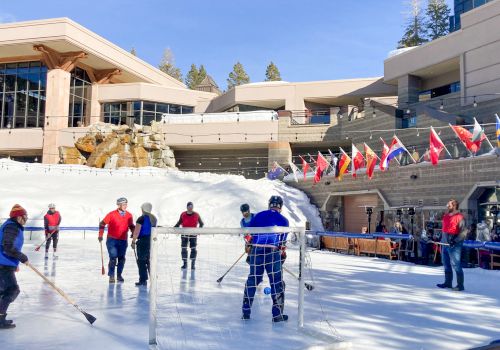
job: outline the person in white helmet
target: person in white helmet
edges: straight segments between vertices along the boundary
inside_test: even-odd
[[[48,259],[48,252],[52,241],[53,243],[53,258],[57,258],[56,252],[58,243],[59,233],[59,226],[61,222],[61,217],[60,213],[56,210],[56,206],[53,202],[48,205],[48,210],[44,217],[44,224],[46,240],[45,251],[45,259]]]
[[[124,268],[128,237],[127,233],[129,229],[132,233],[135,227],[133,220],[132,214],[127,211],[128,202],[126,198],[122,197],[117,200],[116,204],[118,206],[117,210],[111,211],[100,223],[98,240],[102,243],[105,225],[108,225],[108,230],[106,244],[109,256],[108,273],[109,279],[109,283],[124,282],[122,275],[122,272]],[[115,266],[117,269],[117,277],[115,281]]]

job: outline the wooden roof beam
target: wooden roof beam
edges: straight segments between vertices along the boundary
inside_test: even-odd
[[[69,72],[73,70],[78,60],[82,59],[87,58],[87,54],[82,51],[72,52],[60,53],[53,49],[44,45],[34,45],[33,48],[36,51],[40,52],[42,55],[42,59],[49,69],[61,69],[67,72]]]

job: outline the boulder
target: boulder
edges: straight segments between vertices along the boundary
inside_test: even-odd
[[[79,151],[76,147],[59,146],[59,152],[61,163],[66,164],[74,164],[83,165],[87,163],[87,161]]]
[[[130,147],[127,143],[126,145],[122,146],[120,151],[116,153],[118,153],[117,168],[124,167],[135,167],[134,157],[132,153],[130,151]]]
[[[134,158],[135,166],[138,167],[144,167],[149,166],[149,154],[143,147],[139,146],[134,146],[131,148],[131,152]]]
[[[87,161],[87,164],[92,167],[102,168],[105,164],[106,161],[112,154],[117,153],[120,148],[120,139],[115,135],[108,135],[104,140],[104,141],[97,146],[95,151],[91,154]]]
[[[83,152],[90,153],[94,152],[95,151],[97,142],[96,141],[96,137],[92,135],[87,135],[85,136],[80,138],[76,141],[75,146],[78,149]]]

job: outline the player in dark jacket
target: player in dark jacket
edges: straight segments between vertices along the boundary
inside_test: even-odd
[[[18,297],[20,290],[16,280],[15,273],[18,269],[19,262],[27,264],[28,260],[27,256],[21,252],[24,241],[24,226],[28,219],[26,210],[16,203],[10,212],[10,217],[0,228],[0,329],[14,328],[15,324],[10,320],[6,319],[8,306]]]
[[[44,218],[44,224],[46,240],[45,253],[45,259],[48,259],[48,253],[50,246],[52,240],[53,242],[53,258],[57,258],[56,254],[58,242],[59,228],[61,221],[61,217],[60,213],[56,209],[56,205],[52,203],[48,205],[48,210]]]
[[[266,271],[269,279],[273,304],[272,309],[273,322],[288,321],[288,315],[283,314],[285,295],[285,287],[282,278],[282,267],[285,245],[288,233],[284,232],[282,233],[265,233],[252,235],[250,257],[250,272],[245,286],[242,310],[243,314],[242,319],[250,319],[251,309],[256,289],[257,286],[262,282],[264,270]],[[269,200],[269,210],[263,211],[256,214],[248,227],[267,227],[274,226],[289,227],[289,221],[280,213],[284,202],[280,196],[272,196]]]
[[[187,269],[187,246],[189,242],[190,249],[191,269],[195,269],[195,263],[197,255],[197,235],[181,235],[181,254],[183,262],[181,269]],[[194,228],[199,226],[200,228],[204,226],[203,222],[200,217],[198,213],[193,211],[193,203],[188,201],[187,206],[187,210],[181,213],[180,217],[178,221],[174,227],[179,227],[182,225],[183,228]]]
[[[157,223],[157,218],[151,213],[152,209],[151,203],[145,203],[141,205],[142,214],[144,214],[137,219],[132,241],[131,246],[133,250],[137,244],[137,260],[139,272],[139,282],[135,283],[136,286],[147,286],[148,274],[150,267],[150,250],[151,232],[153,227],[156,227]]]

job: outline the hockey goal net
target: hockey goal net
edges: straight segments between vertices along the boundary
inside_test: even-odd
[[[275,348],[276,330],[281,327],[292,329],[304,326],[304,289],[312,286],[304,282],[305,234],[304,228],[286,227],[248,228],[174,228],[160,227],[153,230],[151,239],[149,315],[149,344],[160,348],[177,349],[242,349],[255,347],[255,337],[259,337],[258,343],[261,348]],[[273,242],[275,246],[286,247],[286,260],[282,264],[280,250],[270,247],[254,247],[248,256],[245,252],[245,239],[246,235],[278,237],[279,242]],[[251,278],[256,285],[250,321],[242,320],[244,293]],[[182,237],[196,237],[196,249],[195,270],[192,266],[190,244],[188,239],[186,255],[187,268],[183,268],[181,248]],[[275,306],[282,301],[274,302],[280,290],[278,284],[280,280],[284,281],[284,309]],[[288,322],[275,322],[281,320],[280,315],[289,316]],[[263,278],[260,284],[258,275],[263,269]],[[266,269],[272,273],[271,284]],[[256,276],[248,276],[256,272]]]

